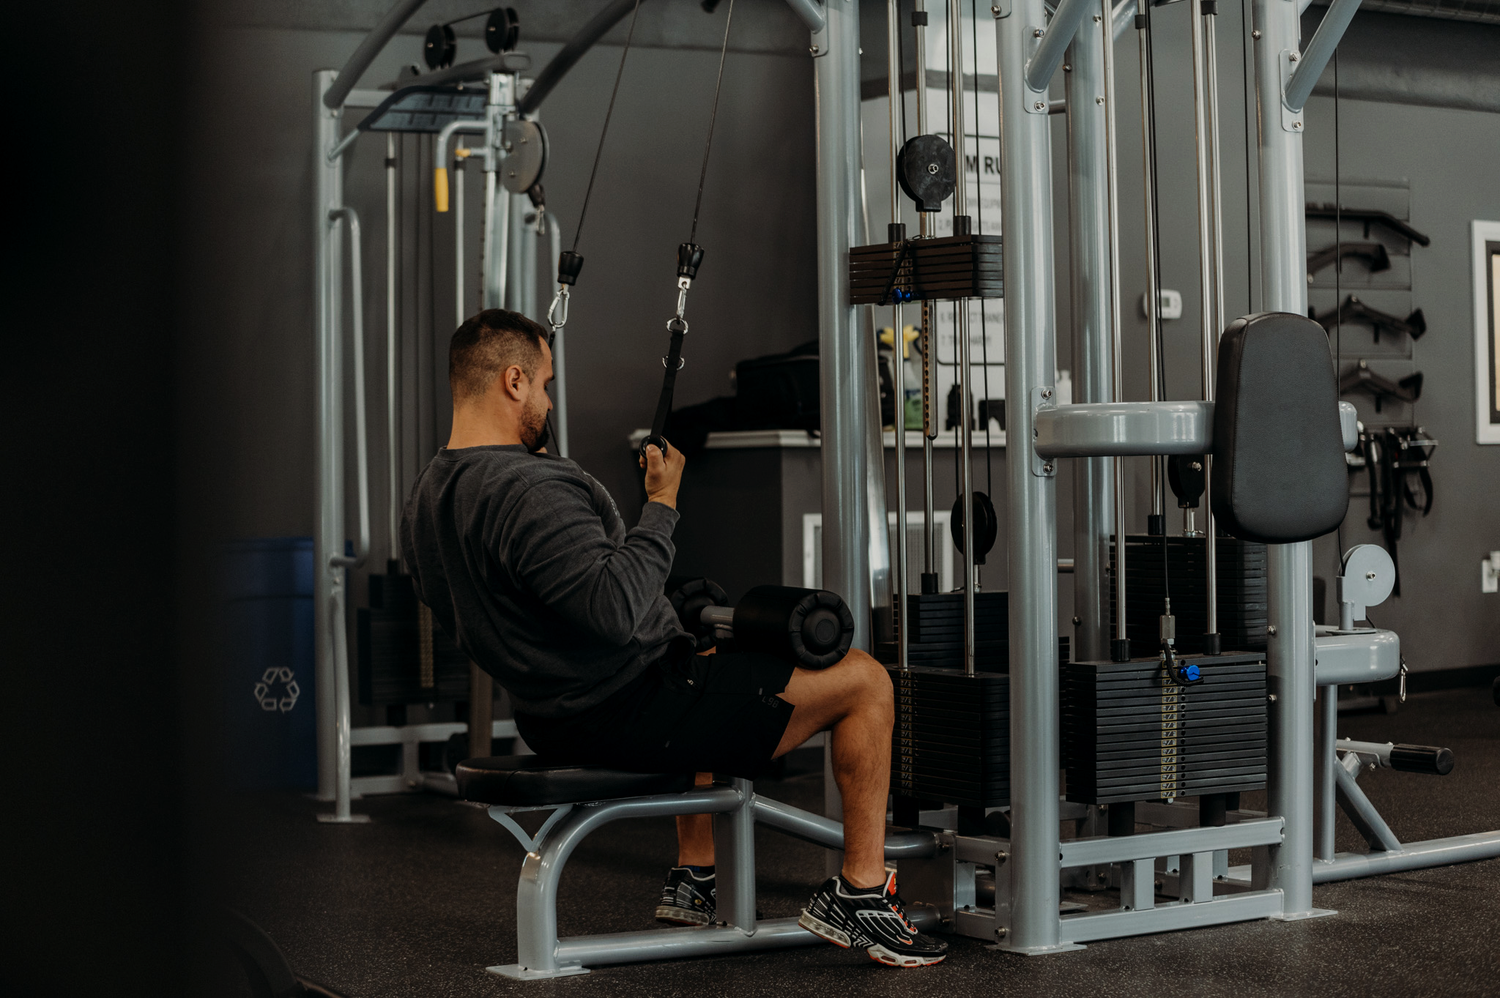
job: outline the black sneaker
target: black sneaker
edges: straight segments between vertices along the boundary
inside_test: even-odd
[[[697,875],[686,865],[670,869],[655,914],[657,921],[685,925],[707,925],[716,919],[715,903],[715,874]]]
[[[945,941],[919,933],[907,918],[896,890],[895,874],[892,870],[882,888],[855,889],[839,875],[829,879],[813,897],[799,919],[799,925],[821,938],[845,948],[863,947],[874,961],[895,967],[915,967],[932,965],[946,958],[948,945]]]

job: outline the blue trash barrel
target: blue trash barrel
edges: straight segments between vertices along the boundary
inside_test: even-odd
[[[223,713],[228,773],[232,785],[244,790],[316,789],[317,778],[314,667],[314,580],[313,539],[309,537],[242,539],[224,544],[221,555],[222,618],[220,632],[224,641]]]

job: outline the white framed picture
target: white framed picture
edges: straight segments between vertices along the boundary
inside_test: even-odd
[[[1500,221],[1484,221],[1474,220],[1472,224],[1476,389],[1477,443],[1482,444],[1500,444]]]

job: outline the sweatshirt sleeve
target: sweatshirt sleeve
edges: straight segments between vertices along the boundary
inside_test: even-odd
[[[646,503],[638,525],[627,532],[623,545],[611,540],[582,483],[549,477],[530,484],[524,502],[514,503],[491,546],[517,581],[570,624],[618,646],[629,642],[649,609],[663,591],[676,552],[670,536],[680,514],[665,504]]]

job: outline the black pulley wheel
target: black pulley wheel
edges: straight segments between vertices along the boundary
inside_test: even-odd
[[[705,651],[715,646],[714,627],[702,623],[702,611],[709,606],[724,606],[729,603],[725,591],[715,583],[705,578],[672,577],[667,580],[666,591],[670,602],[681,624],[696,639],[698,652]]]
[[[838,595],[827,591],[778,586],[761,586],[751,589],[735,607],[733,621],[735,644],[740,649],[777,655],[805,668],[822,669],[837,663],[848,653],[854,638],[854,621],[849,608]]]
[[[974,564],[983,566],[987,554],[992,550],[998,536],[998,520],[993,504],[986,493],[975,491],[972,496],[974,512],[973,538],[975,549]],[[950,531],[955,545],[960,553],[964,553],[963,533],[964,517],[962,497],[955,501],[950,522]]]
[[[424,60],[429,70],[438,70],[452,65],[456,54],[456,36],[451,27],[446,25],[432,25],[426,35],[424,45]]]
[[[954,150],[947,141],[937,135],[918,135],[907,141],[897,155],[897,180],[903,192],[915,202],[918,210],[924,212],[936,212],[941,210],[942,202],[952,195],[956,188],[956,162]]]
[[[513,50],[518,42],[519,32],[519,21],[514,8],[496,8],[488,17],[485,29],[485,40],[487,48],[494,54]]]
[[[1198,508],[1205,489],[1205,458],[1198,455],[1174,455],[1168,458],[1168,483],[1174,494],[1179,498],[1179,508]]]

